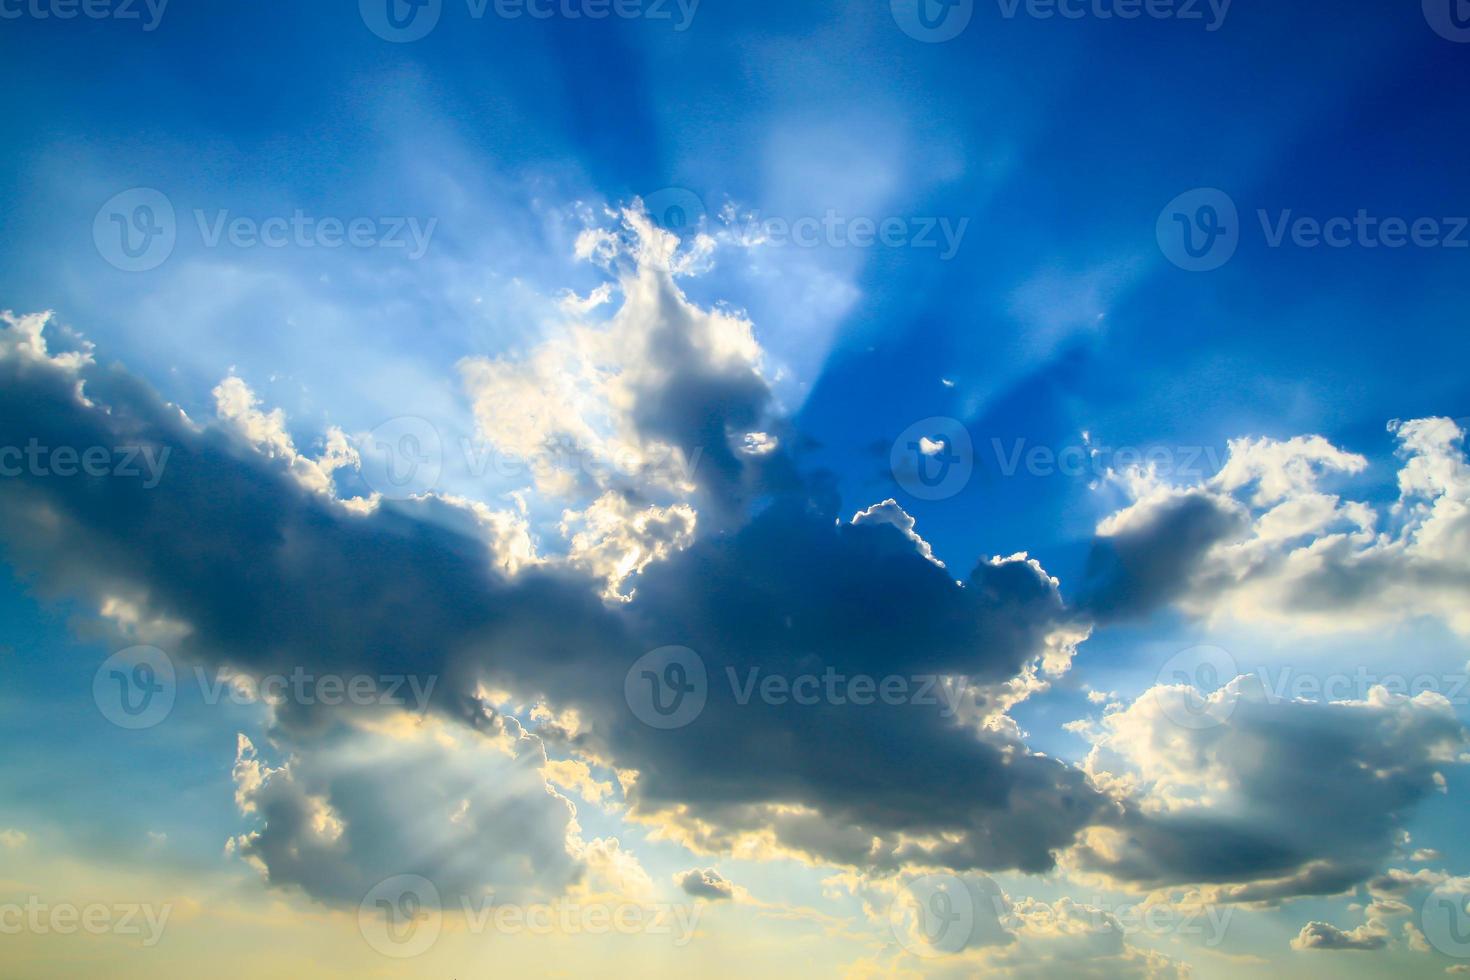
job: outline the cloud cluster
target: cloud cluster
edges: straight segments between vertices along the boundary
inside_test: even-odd
[[[1145,888],[1201,884],[1210,902],[1272,903],[1300,895],[1330,895],[1346,891],[1382,867],[1413,808],[1430,793],[1444,789],[1442,770],[1462,760],[1468,737],[1447,699],[1431,692],[1409,697],[1373,688],[1364,701],[1316,702],[1271,699],[1243,676],[1205,697],[1183,686],[1162,685],[1152,688],[1125,709],[1108,712],[1088,734],[1094,742],[1085,765],[1096,784],[1109,789],[1122,805],[1117,823],[1091,828],[1072,858],[1083,871],[1103,872],[1120,883]]]
[[[1399,443],[1398,497],[1384,513],[1365,502],[1345,499],[1323,487],[1328,480],[1363,473],[1368,462],[1315,436],[1280,441],[1262,438],[1231,440],[1227,461],[1216,476],[1195,485],[1174,486],[1141,469],[1117,475],[1134,501],[1099,524],[1087,605],[1101,617],[1142,614],[1172,602],[1200,616],[1220,615],[1323,631],[1368,628],[1415,617],[1438,617],[1461,635],[1470,635],[1470,609],[1463,600],[1470,583],[1470,465],[1465,458],[1465,433],[1449,418],[1426,418],[1389,425]]]
[[[1010,896],[990,877],[971,873],[960,875],[897,876],[881,879],[846,877],[840,881],[862,899],[867,916],[887,931],[892,941],[888,954],[855,964],[850,973],[856,976],[915,975],[942,980],[979,976],[1022,978],[1124,977],[1163,980],[1188,976],[1188,967],[1169,956],[1128,941],[1131,929],[1112,910],[1064,897],[1051,902]]]
[[[748,322],[692,305],[675,282],[700,256],[631,211],[620,229],[589,234],[580,246],[613,273],[622,302],[606,323],[579,323],[525,359],[465,362],[462,371],[484,435],[506,451],[530,453],[557,439],[613,462],[567,486],[538,474],[537,489],[559,501],[565,549],[542,553],[524,511],[430,493],[399,501],[338,495],[338,478],[358,466],[358,446],[336,429],[311,451],[237,378],[220,383],[214,421],[193,421],[122,368],[101,368],[86,349],[52,354],[39,317],[10,318],[0,334],[0,444],[167,447],[169,468],[159,484],[27,473],[0,483],[0,536],[8,558],[45,592],[83,598],[124,636],[157,626],[181,659],[253,675],[294,669],[435,677],[430,725],[451,724],[453,748],[381,729],[392,722],[287,702],[273,707],[273,738],[290,757],[271,769],[246,745],[236,766],[241,804],[260,824],[235,844],[275,881],[340,904],[378,877],[418,869],[456,889],[564,887],[592,852],[569,843],[570,809],[546,782],[574,783],[601,799],[615,772],[628,818],[697,852],[798,858],[888,874],[915,868],[1047,872],[1059,862],[1133,886],[1209,885],[1220,902],[1261,902],[1342,891],[1378,870],[1398,827],[1464,745],[1452,713],[1431,695],[1329,704],[1265,703],[1235,685],[1214,694],[1229,723],[1198,730],[1170,724],[1167,703],[1182,691],[1158,686],[1104,719],[1082,767],[1031,749],[1005,711],[1064,673],[1094,623],[1168,603],[1287,616],[1438,614],[1467,626],[1450,597],[1463,582],[1469,480],[1453,424],[1429,419],[1397,427],[1406,457],[1395,533],[1375,533],[1373,511],[1319,490],[1324,473],[1356,473],[1361,461],[1318,440],[1236,442],[1224,471],[1206,485],[1175,489],[1135,475],[1136,503],[1103,523],[1088,599],[1069,607],[1056,580],[1026,554],[981,559],[965,574],[943,564],[894,500],[844,512],[823,479],[801,474],[787,446]],[[677,645],[697,652],[708,683],[701,712],[676,732],[647,725],[624,697],[628,669],[649,650]],[[809,701],[764,696],[763,680],[834,677],[970,693],[963,705],[913,696],[874,705],[828,695]],[[673,453],[686,477],[647,466],[658,453]],[[533,705],[523,730],[505,704]],[[603,304],[571,304],[583,317]]]
[[[1101,800],[1081,772],[931,703],[902,703],[871,711],[849,703],[739,703],[737,683],[749,671],[959,679],[1003,685],[1036,663],[1066,664],[1077,634],[1054,581],[1024,556],[980,562],[962,584],[933,562],[904,520],[840,522],[824,495],[785,494],[731,532],[704,536],[642,568],[632,602],[605,602],[603,578],[582,557],[598,550],[575,547],[567,561],[528,560],[525,541],[471,502],[431,496],[402,501],[337,499],[317,479],[347,457],[331,445],[315,465],[240,385],[222,386],[220,421],[197,424],[123,370],[47,355],[35,318],[24,321],[28,341],[0,360],[0,440],[19,443],[35,435],[55,445],[141,443],[171,448],[168,473],[157,487],[27,475],[0,486],[9,557],[48,591],[83,597],[99,610],[129,610],[112,624],[174,623],[172,654],[250,675],[307,665],[318,672],[406,674],[439,678],[432,709],[476,727],[495,712],[482,693],[496,688],[583,718],[578,733],[548,732],[560,750],[625,771],[634,818],[675,823],[713,843],[752,834],[783,850],[829,861],[895,866],[914,859],[970,867],[1047,869]],[[705,658],[712,681],[708,706],[685,731],[664,733],[641,723],[623,699],[623,676],[644,651],[673,642],[691,646]],[[331,728],[333,715],[322,706],[276,705],[275,724],[296,739]],[[310,808],[280,802],[282,828],[265,834],[255,849],[266,855],[276,832],[293,841]],[[310,782],[308,748],[275,783],[275,794]],[[332,899],[332,873],[280,872]]]
[[[490,736],[466,727],[404,720],[379,728],[346,727],[299,744],[284,763],[274,768],[262,761],[255,746],[241,734],[234,770],[238,806],[257,828],[230,840],[230,849],[258,866],[273,885],[295,887],[322,901],[354,906],[379,882],[400,874],[418,875],[433,883],[443,901],[452,905],[493,896],[499,902],[524,902],[561,894],[583,875],[572,804],[550,789],[542,772],[546,759],[540,741],[522,733]]]

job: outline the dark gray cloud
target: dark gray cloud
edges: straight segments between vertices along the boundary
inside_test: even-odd
[[[1103,782],[1125,774],[1138,780],[1111,829],[1113,838],[1078,848],[1080,865],[1144,887],[1210,883],[1218,885],[1220,900],[1268,903],[1299,895],[1336,895],[1367,879],[1392,855],[1398,835],[1415,807],[1443,784],[1441,771],[1454,763],[1466,744],[1466,733],[1448,702],[1434,694],[1410,698],[1378,691],[1362,702],[1271,701],[1239,678],[1210,697],[1215,723],[1181,727],[1171,700],[1184,697],[1182,688],[1154,688],[1126,710],[1108,716],[1087,766]]]
[[[1238,902],[1339,891],[1374,872],[1410,808],[1435,787],[1435,771],[1460,729],[1434,712],[1300,705],[1270,710],[1241,703],[1231,724],[1186,751],[1204,755],[1233,781],[1236,805],[1184,812],[1147,810],[1133,797],[1102,792],[1083,769],[1039,753],[938,696],[864,705],[821,697],[814,703],[741,696],[765,677],[903,678],[911,692],[940,675],[985,689],[1016,680],[1087,626],[1037,564],[1021,559],[981,562],[960,582],[925,556],[900,515],[848,522],[820,479],[773,494],[752,516],[703,526],[692,545],[640,573],[631,602],[604,602],[601,580],[565,563],[530,564],[510,575],[466,507],[443,499],[411,499],[356,513],[293,477],[289,460],[264,454],[229,426],[193,423],[124,369],[62,364],[0,344],[0,445],[166,447],[168,468],[155,487],[126,478],[23,474],[0,482],[0,538],[7,558],[46,594],[128,602],[144,620],[167,619],[185,629],[169,651],[182,660],[258,674],[307,667],[315,671],[435,677],[431,711],[493,737],[520,730],[478,697],[488,685],[577,714],[577,727],[544,726],[546,744],[640,773],[627,796],[633,818],[681,822],[690,842],[717,851],[746,831],[818,860],[883,871],[912,866],[1046,872],[1085,829],[1120,831],[1124,847],[1079,849],[1083,865],[1141,885],[1207,881],[1238,887]],[[330,769],[339,714],[289,702],[277,708],[277,738],[304,759],[258,791],[266,826],[244,846],[276,879],[337,902],[387,866],[373,858],[397,846],[384,821],[404,816],[371,782],[345,780]],[[1197,554],[1232,528],[1230,516],[1190,497],[1147,524],[1114,535],[1090,608],[1109,614],[1156,605]],[[704,709],[684,727],[667,731],[644,724],[623,698],[627,671],[647,651],[672,644],[696,650],[710,679]],[[496,848],[530,848],[549,869],[546,887],[577,872],[550,837],[491,831],[515,823],[507,816],[481,828]],[[324,851],[301,850],[318,812],[318,798],[361,829]]]
[[[1190,593],[1201,558],[1215,545],[1242,533],[1248,525],[1246,514],[1208,493],[1183,493],[1141,514],[1141,519],[1111,535],[1097,538],[1089,558],[1081,606],[1102,621],[1146,615]]]
[[[687,871],[677,877],[678,884],[684,892],[692,896],[713,900],[730,900],[733,896],[733,885],[712,868],[702,869],[695,868]]]
[[[507,576],[460,506],[435,498],[384,503],[373,513],[355,513],[292,478],[287,460],[265,456],[228,426],[195,425],[123,369],[85,366],[77,370],[29,356],[0,357],[0,444],[98,445],[143,444],[170,449],[167,471],[156,488],[126,479],[27,475],[0,483],[0,528],[9,558],[45,591],[88,599],[124,598],[146,619],[166,618],[188,629],[170,652],[182,659],[257,674],[307,666],[318,672],[411,674],[438,678],[431,709],[482,726],[492,714],[475,696],[483,682],[578,711],[585,723],[574,746],[642,775],[630,797],[636,815],[686,805],[690,814],[738,830],[771,827],[785,846],[838,862],[889,866],[917,858],[964,867],[1048,869],[1101,802],[1080,771],[949,715],[942,699],[886,705],[740,703],[726,671],[823,675],[922,678],[945,673],[984,683],[1004,682],[1044,653],[1051,632],[1074,623],[1051,581],[1024,560],[980,564],[961,587],[895,525],[839,523],[830,500],[785,494],[733,533],[712,533],[640,576],[632,603],[604,604],[599,581],[564,565],[536,566]],[[706,660],[711,681],[707,709],[684,730],[660,731],[641,723],[622,698],[625,674],[639,655],[669,643],[692,647]],[[278,726],[297,741],[331,729],[330,711],[288,703],[279,707]],[[944,836],[927,851],[915,840]]]

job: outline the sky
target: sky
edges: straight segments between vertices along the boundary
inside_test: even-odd
[[[0,970],[6,977],[324,976],[972,977],[1422,977],[1470,974],[1470,559],[1469,186],[1464,179],[1470,19],[1464,0],[1345,6],[1315,0],[877,0],[846,4],[711,0],[366,0],[329,4],[189,4],[179,0],[0,0],[0,47],[12,81],[0,95]]]

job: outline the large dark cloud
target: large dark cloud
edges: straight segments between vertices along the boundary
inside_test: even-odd
[[[1084,830],[1118,832],[1122,846],[1081,848],[1082,865],[1137,884],[1235,883],[1225,900],[1252,901],[1339,890],[1372,873],[1409,809],[1429,792],[1459,727],[1421,705],[1238,707],[1231,724],[1190,744],[1146,727],[1161,765],[1211,765],[1233,782],[1232,803],[1183,811],[1146,807],[1135,793],[1099,789],[1092,772],[1026,749],[1008,725],[987,726],[1005,685],[1021,684],[1087,629],[1038,565],[1022,558],[981,562],[960,582],[930,558],[898,513],[847,521],[820,479],[792,487],[734,525],[716,521],[687,548],[645,569],[630,602],[604,601],[602,580],[560,561],[507,570],[472,508],[444,499],[412,499],[358,512],[293,477],[289,460],[263,453],[231,426],[190,422],[124,369],[57,363],[30,346],[0,342],[0,445],[168,448],[163,480],[23,474],[0,481],[0,536],[8,558],[45,592],[128,603],[142,618],[183,624],[169,651],[181,659],[257,675],[302,667],[321,672],[434,676],[433,712],[492,735],[520,732],[479,695],[503,687],[522,701],[544,699],[558,720],[539,729],[547,746],[639,773],[627,791],[632,817],[676,825],[690,843],[717,851],[743,833],[819,860],[883,871],[909,866],[1046,872]],[[322,853],[323,868],[299,865],[315,796],[341,810],[348,834],[390,843],[376,784],[344,782],[321,754],[334,749],[339,716],[319,706],[278,705],[277,735],[304,760],[258,792],[267,825],[247,847],[277,877],[337,902],[372,876],[343,866],[343,844]],[[1231,522],[1187,498],[1148,526],[1110,541],[1122,579],[1096,593],[1092,609],[1115,612],[1168,592],[1172,579]],[[628,669],[648,651],[675,644],[696,652],[709,677],[704,709],[680,729],[652,728],[624,700]],[[910,695],[941,675],[978,693],[977,703],[952,703],[938,686],[891,703],[741,699],[744,684],[824,676],[902,679]],[[1152,557],[1147,542],[1162,540],[1172,553]],[[577,871],[551,860],[552,880]],[[385,870],[359,853],[352,864]]]
[[[163,480],[153,489],[123,478],[24,476],[0,484],[0,523],[10,558],[44,588],[101,600],[121,596],[148,617],[186,624],[173,653],[187,660],[259,674],[306,666],[315,671],[435,676],[434,710],[480,724],[487,712],[474,696],[483,681],[582,715],[578,746],[641,775],[632,802],[645,815],[682,803],[694,816],[746,830],[776,822],[782,844],[829,860],[878,865],[923,858],[964,867],[1047,869],[1099,804],[1083,773],[952,715],[942,699],[881,705],[739,703],[725,672],[899,676],[917,687],[927,675],[952,675],[983,683],[1004,682],[1044,652],[1051,632],[1073,625],[1051,581],[1028,561],[982,563],[960,587],[894,525],[839,522],[829,505],[788,494],[734,532],[711,534],[644,575],[630,604],[603,603],[599,582],[561,564],[505,575],[461,507],[436,499],[384,503],[370,514],[355,513],[292,479],[285,461],[266,457],[225,426],[193,424],[121,368],[66,368],[36,357],[0,356],[0,444],[114,446],[144,443],[171,451]],[[624,675],[642,653],[667,644],[687,645],[705,658],[711,682],[706,710],[685,729],[664,732],[643,724],[624,701]],[[328,725],[319,708],[287,704],[280,708],[282,729],[304,733]],[[935,836],[928,852],[913,839]]]

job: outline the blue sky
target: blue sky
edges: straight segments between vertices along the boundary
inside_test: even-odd
[[[1470,53],[1449,1],[1345,10],[1339,4],[915,1],[833,4],[627,1],[603,18],[596,1],[502,4],[164,5],[0,2],[0,47],[13,78],[0,119],[0,365],[7,383],[0,446],[106,447],[109,473],[70,478],[29,465],[0,477],[1,730],[0,903],[140,902],[180,909],[157,945],[26,930],[6,935],[17,975],[182,973],[208,954],[218,974],[463,971],[497,938],[535,976],[611,961],[629,970],[865,976],[1068,975],[1086,961],[1102,975],[1438,975],[1469,960],[1435,916],[1470,892],[1463,824],[1467,653],[1466,274],[1470,229],[1462,113]],[[453,927],[419,960],[382,956],[357,921],[370,886],[400,873],[513,901],[692,903],[704,917],[687,945],[644,936],[495,936]],[[796,676],[834,666],[852,675],[942,676],[983,690],[973,716],[731,701],[725,670]],[[208,688],[225,671],[258,680],[294,671],[434,677],[440,697],[424,712],[235,703]],[[676,645],[708,667],[705,713],[672,732],[641,724],[622,679],[635,657]],[[119,730],[90,692],[101,663],[138,645],[161,649],[178,672],[166,723]],[[1000,890],[1006,915],[955,949],[924,944],[926,874],[974,900]],[[1141,901],[1175,916],[1230,912],[1219,944],[1177,928],[1119,932],[1115,918]],[[533,474],[511,465],[551,444],[575,447],[597,472]],[[116,450],[171,450],[154,487],[118,472]],[[954,485],[931,494],[913,473],[953,450],[967,436]],[[1205,236],[1223,206],[1228,233],[1193,269],[1182,233]],[[405,489],[386,477],[423,451],[434,464]],[[155,230],[138,259],[117,236]],[[1179,725],[1181,703],[1216,721]]]

